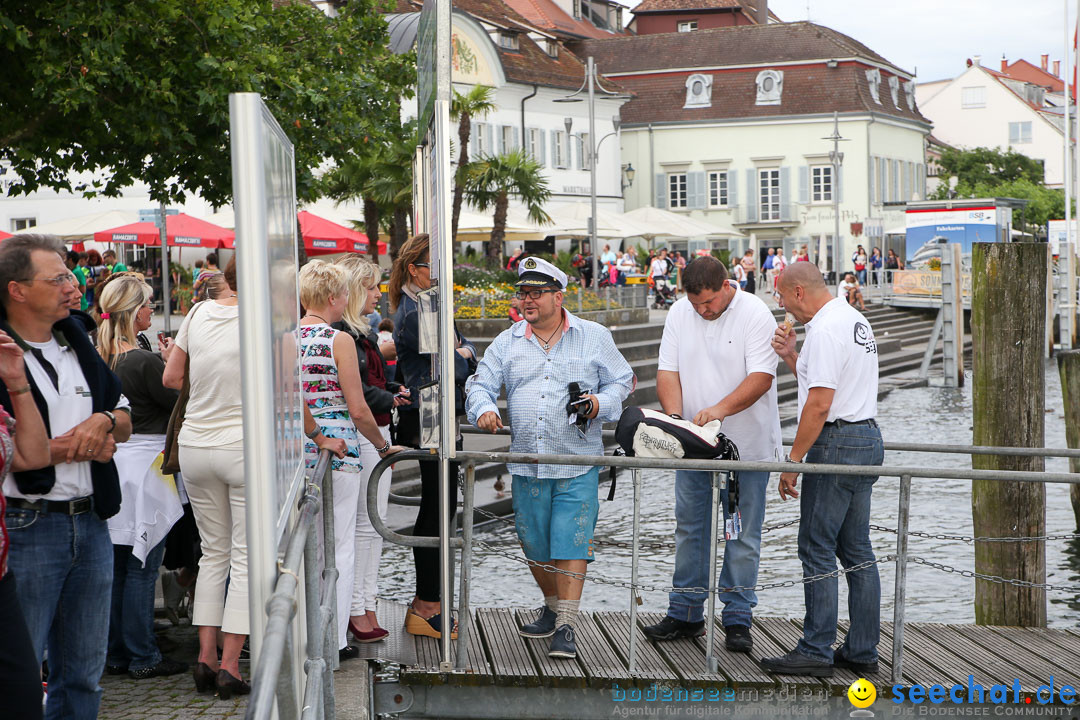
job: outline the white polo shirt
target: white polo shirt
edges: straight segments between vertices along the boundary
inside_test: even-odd
[[[878,379],[878,352],[872,327],[863,315],[842,298],[836,298],[824,305],[806,326],[806,337],[796,365],[798,384],[798,407],[800,419],[810,389],[816,387],[832,388],[835,392],[826,422],[841,420],[852,422],[875,418],[877,407]]]
[[[678,299],[669,310],[660,348],[658,370],[679,372],[682,392],[683,417],[690,420],[700,411],[719,402],[733,392],[751,373],[759,372],[774,376],[770,389],[750,407],[724,420],[721,429],[738,447],[741,460],[768,461],[781,457],[781,440],[775,377],[778,361],[771,342],[777,323],[763,300],[736,288],[735,297],[719,318],[709,321],[700,317],[686,297]]]

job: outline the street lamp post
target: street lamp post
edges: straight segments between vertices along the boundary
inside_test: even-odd
[[[834,226],[833,247],[834,267],[838,264],[835,260],[839,258],[840,248],[840,219],[839,184],[840,171],[843,161],[844,153],[839,151],[839,143],[849,139],[840,137],[838,121],[838,112],[834,110],[834,126],[832,135],[821,139],[833,141],[833,149],[829,154],[832,170],[831,190],[834,212]]]

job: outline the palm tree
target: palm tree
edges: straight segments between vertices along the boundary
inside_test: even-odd
[[[410,119],[378,150],[372,162],[370,177],[364,185],[364,198],[371,198],[378,206],[381,215],[390,215],[390,253],[395,258],[399,249],[410,235],[408,223],[413,209],[413,160],[418,139],[415,119]]]
[[[450,111],[451,119],[459,122],[458,133],[459,145],[458,166],[456,174],[452,210],[452,240],[456,242],[460,213],[462,204],[464,187],[469,160],[468,151],[472,118],[481,117],[495,110],[494,89],[488,86],[476,85],[465,96],[454,90]]]
[[[552,196],[540,165],[524,151],[519,149],[502,155],[489,157],[471,163],[465,183],[471,205],[483,212],[494,208],[493,226],[486,254],[490,263],[498,266],[502,253],[510,194],[518,196],[527,208],[530,220],[538,224],[550,224],[551,220],[542,205]]]

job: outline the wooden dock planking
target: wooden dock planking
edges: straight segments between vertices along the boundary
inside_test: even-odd
[[[911,639],[905,633],[904,651],[902,669],[902,678],[908,685],[919,684],[927,686],[943,682],[941,671],[915,653]],[[891,657],[893,640],[892,631],[893,623],[882,623],[881,630],[881,639],[879,645],[879,655],[886,653]],[[890,681],[886,684],[891,684],[891,674]]]
[[[541,684],[540,674],[522,638],[518,634],[510,610],[503,608],[483,608],[476,611],[477,625],[487,651],[496,684],[503,685],[508,684],[515,685],[536,686]]]
[[[1075,678],[1080,685],[1080,654],[1069,652],[1053,642],[1056,632],[1040,628],[1031,629],[1012,627],[987,627],[995,634],[1020,647],[1025,648],[1066,672],[1068,677]]]
[[[976,667],[971,659],[963,657],[937,641],[922,628],[921,624],[910,623],[905,626],[905,661],[909,651],[914,652],[937,670],[937,677],[933,682],[937,684],[949,685],[961,682],[966,683],[969,675],[973,675],[976,682],[987,687],[998,682],[994,672],[990,671],[980,662]]]
[[[628,671],[625,663],[610,643],[607,637],[599,628],[592,613],[588,612],[579,612],[576,629],[578,656],[586,674],[590,687],[605,689],[610,688],[613,682],[624,688],[633,684],[633,678]]]
[[[987,671],[993,673],[998,682],[1006,684],[1019,678],[1021,684],[1021,691],[1026,693],[1035,691],[1037,687],[1045,682],[1015,660],[1002,657],[971,638],[946,625],[933,623],[935,624],[919,624],[919,630],[935,637],[934,638],[962,658],[968,659],[978,657],[980,666]]]
[[[671,682],[684,680],[683,676],[670,667],[667,662],[639,628],[633,628],[637,634],[636,649],[636,657],[637,669],[635,675],[652,680]],[[595,612],[594,616],[599,626],[608,637],[612,645],[622,660],[626,663],[629,646],[629,612]]]
[[[800,629],[790,620],[778,618],[768,618],[756,617],[754,621],[755,629],[760,629],[760,634],[768,637],[775,646],[777,656],[785,654],[795,648],[802,634]],[[831,685],[827,679],[818,679],[807,676],[776,675],[775,677],[783,684],[791,684],[815,689],[825,685]],[[752,636],[757,644],[757,637],[752,629]]]
[[[691,638],[684,638],[672,641],[655,642],[646,638],[645,641],[652,644],[671,667],[679,668],[680,673],[688,684],[698,686],[727,686],[731,679],[721,666],[721,673],[705,671],[705,655],[703,649]],[[639,626],[655,624],[665,616],[661,613],[638,613]]]
[[[1046,683],[1052,674],[1055,678],[1055,687],[1059,689],[1062,684],[1069,684],[1066,679],[1065,683],[1060,682],[1060,673],[1069,671],[1039,654],[1031,644],[1014,643],[990,627],[961,626],[952,628],[988,653],[992,653],[1025,669],[1033,677],[1039,680],[1038,685]],[[1073,678],[1078,676],[1074,670]]]
[[[523,624],[531,622],[535,619],[535,612],[531,610],[518,610],[509,615],[509,622],[513,625],[504,632],[513,632],[530,651],[533,660],[540,672],[542,684],[553,687],[585,687],[587,683],[586,674],[577,659],[553,658],[548,656],[550,638],[523,638],[518,633],[518,628]],[[505,617],[500,614],[492,619],[504,623]],[[580,652],[580,642],[576,642]]]
[[[786,652],[757,626],[750,628],[753,641],[753,648],[750,654],[729,652],[724,645],[725,639],[721,618],[715,618],[714,651],[721,671],[727,674],[736,688],[753,687],[759,688],[775,686],[779,683],[797,682],[802,679],[794,676],[778,676],[764,672],[757,661],[764,657],[777,656]],[[694,639],[703,657],[706,653],[707,635]]]

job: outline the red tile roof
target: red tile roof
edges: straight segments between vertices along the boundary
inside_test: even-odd
[[[639,14],[653,12],[667,12],[704,9],[738,9],[743,6],[739,0],[644,0],[632,9],[633,14]]]
[[[560,36],[579,38],[609,38],[623,33],[614,33],[597,27],[588,21],[575,19],[567,13],[552,0],[505,0],[506,4],[536,27]]]
[[[1004,70],[1004,74],[1015,79],[1031,83],[1048,89],[1057,93],[1064,92],[1065,81],[1025,60],[1020,59],[1007,66]]]

